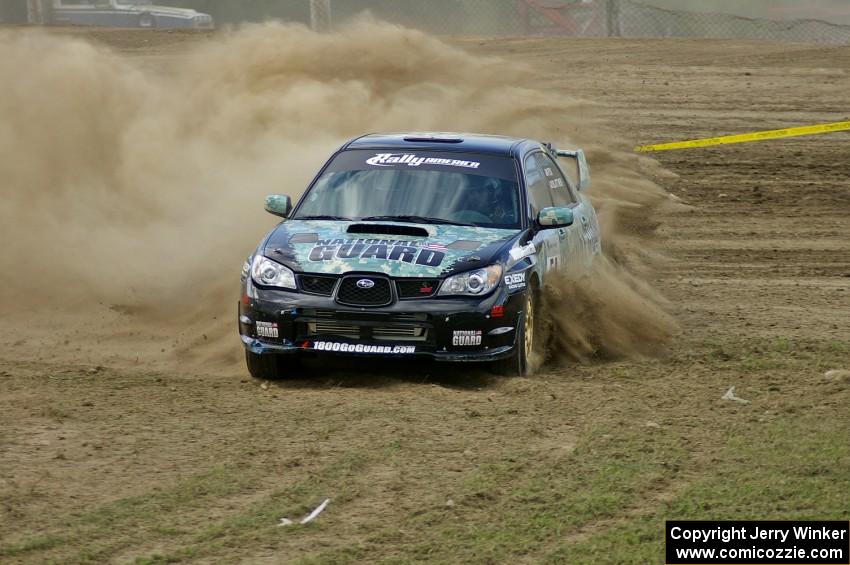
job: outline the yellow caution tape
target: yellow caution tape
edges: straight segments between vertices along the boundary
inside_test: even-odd
[[[733,135],[651,145],[638,146],[634,150],[638,152],[658,151],[687,148],[703,147],[716,145],[740,143],[780,138],[800,136],[832,132],[850,130],[850,121],[839,122],[765,131]]]

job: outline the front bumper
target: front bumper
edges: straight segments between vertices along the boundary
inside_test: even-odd
[[[490,361],[510,356],[513,350],[524,299],[523,293],[510,294],[501,287],[485,298],[429,298],[397,301],[389,306],[374,308],[344,306],[335,302],[333,298],[299,293],[254,288],[254,298],[244,294],[239,306],[239,331],[245,348],[256,354],[346,355],[395,358],[425,356],[441,361]]]

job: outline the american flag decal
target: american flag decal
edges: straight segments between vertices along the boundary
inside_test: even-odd
[[[439,244],[429,244],[431,243],[422,245],[422,248],[428,250],[435,251],[439,251],[443,252],[447,251],[447,247],[445,245]]]

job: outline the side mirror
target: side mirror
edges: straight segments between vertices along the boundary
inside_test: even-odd
[[[292,205],[291,198],[287,195],[279,195],[275,194],[266,196],[265,201],[265,210],[272,214],[283,218],[287,218],[292,210]]]
[[[572,225],[574,221],[573,211],[569,208],[565,207],[547,207],[540,210],[538,217],[538,224],[543,228],[557,228],[566,227]]]
[[[575,163],[578,180],[577,183],[577,189],[580,191],[586,189],[590,181],[590,176],[589,169],[584,151],[580,149],[576,150],[557,150],[556,153],[559,157],[566,157],[572,159]]]

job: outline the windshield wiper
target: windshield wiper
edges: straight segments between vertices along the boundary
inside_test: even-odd
[[[408,223],[439,224],[444,224],[462,226],[475,226],[475,224],[454,221],[441,218],[429,217],[414,215],[386,215],[384,216],[373,216],[361,218],[361,221],[394,221]]]
[[[309,215],[307,216],[301,216],[292,219],[299,220],[318,220],[341,221],[355,221],[351,218],[341,216],[327,215]]]

